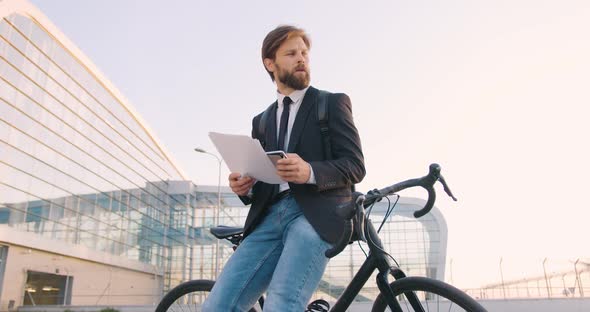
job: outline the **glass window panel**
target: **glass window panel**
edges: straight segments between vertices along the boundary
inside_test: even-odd
[[[79,201],[79,213],[86,216],[94,216],[95,214],[95,210],[96,204],[97,194],[84,194],[86,195],[81,195],[81,197]]]
[[[30,305],[56,305],[69,304],[71,301],[71,287],[73,278],[69,276],[60,275],[41,272],[27,271],[27,278],[23,298],[23,303],[25,306]]]
[[[25,230],[26,230],[26,227],[24,227],[26,215],[26,210],[28,203],[26,202],[22,202],[18,203],[5,203],[5,206],[11,209],[11,211],[9,219],[9,224],[14,227],[17,228],[21,228]]]
[[[10,216],[10,212],[11,212],[9,208],[1,204],[0,205],[0,224],[8,224],[9,222]]]
[[[103,211],[108,211],[110,210],[111,202],[111,198],[109,194],[105,193],[99,193],[101,194],[97,194],[97,206],[105,210]]]

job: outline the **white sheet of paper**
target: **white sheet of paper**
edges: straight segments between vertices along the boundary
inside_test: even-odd
[[[209,132],[209,136],[221,156],[227,165],[231,172],[238,172],[245,176],[249,176],[260,181],[271,184],[279,184],[285,182],[276,174],[276,170],[271,161],[266,154],[258,140],[252,138],[244,135],[237,135],[225,134],[213,132]]]

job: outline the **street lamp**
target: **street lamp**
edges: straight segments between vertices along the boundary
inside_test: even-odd
[[[220,192],[221,184],[221,169],[222,159],[218,157],[218,156],[200,148],[195,148],[194,150],[199,153],[202,153],[210,155],[216,158],[218,162],[218,183],[217,200],[218,198],[217,204],[217,208],[215,211],[214,216],[215,222],[215,226],[219,226],[219,217],[221,205],[221,190]],[[220,240],[216,239],[215,252],[215,277],[217,277],[219,270],[219,241]]]
[[[505,300],[506,298],[505,286],[503,273],[502,266],[503,259],[501,256],[500,261],[500,263],[499,263],[501,278],[502,286],[503,296]]]
[[[550,300],[551,297],[551,288],[549,280],[547,276],[547,272],[546,269],[545,264],[547,260],[547,258],[544,258],[543,262],[542,262],[544,274],[546,285],[547,291],[547,295]]]

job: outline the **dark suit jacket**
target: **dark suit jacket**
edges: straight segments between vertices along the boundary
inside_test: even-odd
[[[325,159],[322,138],[317,113],[316,101],[318,93],[317,89],[310,87],[304,97],[295,119],[289,140],[288,153],[296,153],[311,165],[316,179],[316,185],[289,183],[291,192],[307,219],[320,236],[327,242],[334,243],[343,233],[344,221],[333,213],[337,206],[351,200],[351,185],[360,182],[365,174],[364,161],[358,132],[353,121],[350,98],[344,94],[330,94],[327,99],[328,109],[328,117],[332,154],[332,159]],[[245,235],[249,234],[261,220],[264,212],[269,206],[278,189],[277,185],[272,185],[258,181],[253,187],[252,197],[240,197],[245,204],[251,204],[250,210],[245,223]],[[275,101],[273,111],[269,114],[266,124],[265,137],[262,141],[266,142],[265,151],[277,150],[277,126],[276,113],[277,105]],[[257,129],[262,113],[254,117],[253,123],[252,137],[261,140]]]

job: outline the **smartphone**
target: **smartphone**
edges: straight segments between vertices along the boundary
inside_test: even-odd
[[[286,152],[279,150],[275,151],[265,152],[275,167],[278,160],[283,158],[287,158]]]

